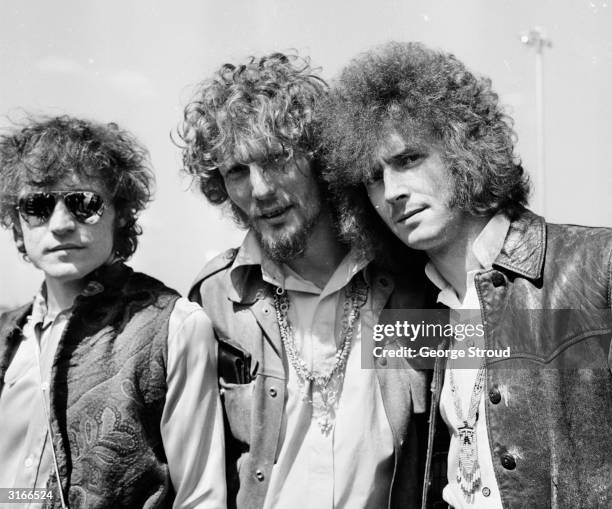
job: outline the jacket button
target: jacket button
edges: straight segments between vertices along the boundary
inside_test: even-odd
[[[498,404],[501,400],[501,394],[497,386],[494,386],[489,392],[489,397],[490,401],[494,404]]]
[[[277,390],[273,387],[272,386],[269,390],[269,395],[273,398],[275,398],[277,395]]]
[[[493,272],[491,276],[491,281],[494,287],[499,287],[504,285],[505,283],[505,279],[503,275],[499,272]]]
[[[255,474],[256,479],[261,482],[263,482],[265,478],[265,477],[262,471],[261,470],[257,470]]]
[[[487,487],[483,487],[482,492],[483,496],[485,497],[489,497],[491,492],[489,488]]]
[[[383,277],[382,276],[379,280],[379,282],[381,286],[386,288],[389,284],[389,283],[387,279]]]
[[[516,461],[514,457],[510,454],[508,453],[504,453],[501,457],[501,463],[504,468],[508,470],[512,470],[516,468]]]
[[[382,366],[386,366],[387,364],[387,359],[385,357],[381,357],[378,362]]]

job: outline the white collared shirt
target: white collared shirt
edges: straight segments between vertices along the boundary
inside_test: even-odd
[[[375,369],[361,369],[361,335],[358,321],[356,325],[347,362],[333,429],[329,434],[322,433],[317,418],[313,413],[309,393],[305,399],[294,369],[288,361],[287,399],[282,427],[280,454],[274,466],[264,505],[264,509],[321,509],[344,508],[378,509],[387,505],[393,470],[393,438],[383,405],[381,392]],[[286,289],[290,302],[288,319],[293,329],[299,354],[309,367],[316,366],[316,371],[328,372],[334,364],[335,353],[340,340],[345,288],[354,276],[366,266],[368,261],[359,261],[351,252],[343,259],[323,289],[302,278],[287,266],[280,267],[264,257],[254,237],[247,236],[243,248],[246,252],[243,262],[261,265],[264,281]],[[369,299],[361,310],[362,315],[374,312]]]
[[[475,429],[481,478],[481,483],[472,500],[468,502],[462,492],[456,479],[459,460],[460,445],[458,428],[464,424],[457,415],[447,369],[440,399],[440,412],[451,433],[451,440],[449,449],[447,478],[449,482],[443,491],[443,498],[448,504],[457,509],[502,509],[501,498],[494,471],[485,418],[485,401],[484,392],[481,396],[478,411],[480,417],[475,424]],[[459,299],[456,291],[442,276],[430,261],[424,270],[428,277],[440,290],[437,301],[455,310],[479,310],[480,304],[474,282],[476,274],[491,267],[501,250],[510,225],[509,219],[504,214],[496,214],[488,223],[476,239],[471,249],[480,265],[480,269],[469,271],[466,276],[466,292],[463,301]],[[463,369],[453,369],[453,376],[461,402],[462,418],[467,416],[471,397],[476,379],[478,369]],[[484,347],[484,338],[470,338],[475,344],[469,346]]]

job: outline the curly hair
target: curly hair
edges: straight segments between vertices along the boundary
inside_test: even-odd
[[[323,175],[336,199],[342,215],[340,229],[345,239],[368,250],[381,245],[379,233],[382,223],[370,204],[363,183],[370,178],[376,167],[376,155],[388,134],[395,130],[408,140],[434,143],[441,148],[442,157],[452,179],[454,192],[450,205],[475,215],[486,216],[502,210],[512,218],[526,205],[529,192],[529,180],[514,152],[515,135],[512,129],[512,120],[503,112],[489,79],[475,76],[454,55],[430,49],[422,44],[391,42],[358,56],[343,70],[326,99],[320,103],[316,113],[317,131],[325,170]]]
[[[103,124],[67,116],[28,118],[23,124],[15,124],[5,133],[0,134],[0,223],[7,228],[13,228],[19,251],[25,254],[16,207],[19,192],[25,186],[44,188],[54,185],[75,174],[82,179],[98,179],[111,196],[117,219],[114,234],[114,254],[119,258],[125,260],[135,252],[137,245],[137,236],[143,232],[137,222],[137,215],[151,199],[154,177],[150,166],[148,152],[130,133],[119,128],[115,123]]]
[[[274,53],[260,58],[249,57],[246,63],[235,66],[229,63],[222,65],[212,78],[200,84],[193,101],[185,107],[183,124],[179,127],[178,134],[182,141],[184,171],[198,179],[200,189],[209,201],[216,205],[224,203],[228,196],[219,168],[231,162],[241,164],[278,157],[279,153],[289,159],[296,151],[312,159],[315,149],[315,142],[311,126],[315,104],[327,90],[327,84],[314,73],[309,61],[292,54]]]

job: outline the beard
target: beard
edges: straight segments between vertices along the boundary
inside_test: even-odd
[[[295,199],[284,197],[280,198],[276,196],[270,199],[260,201],[256,200],[249,212],[242,210],[229,199],[229,205],[234,219],[239,226],[253,231],[261,247],[268,258],[275,262],[285,263],[303,256],[307,248],[311,236],[322,215],[329,213],[326,203],[322,200],[320,189],[316,188],[308,196]],[[271,225],[260,219],[262,210],[269,209],[273,206],[284,207],[295,207],[294,216],[288,223],[282,225]]]
[[[273,261],[280,263],[284,263],[300,257],[304,254],[310,237],[315,226],[319,220],[321,213],[321,209],[317,205],[316,210],[312,209],[307,211],[304,221],[299,225],[298,229],[288,232],[282,231],[277,234],[263,234],[252,222],[250,226],[255,233],[256,237],[267,256]]]

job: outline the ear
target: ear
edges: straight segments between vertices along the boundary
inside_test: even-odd
[[[23,238],[23,233],[19,224],[20,223],[13,223],[12,227],[13,237],[18,251],[23,255],[24,259],[26,259],[27,255]]]

